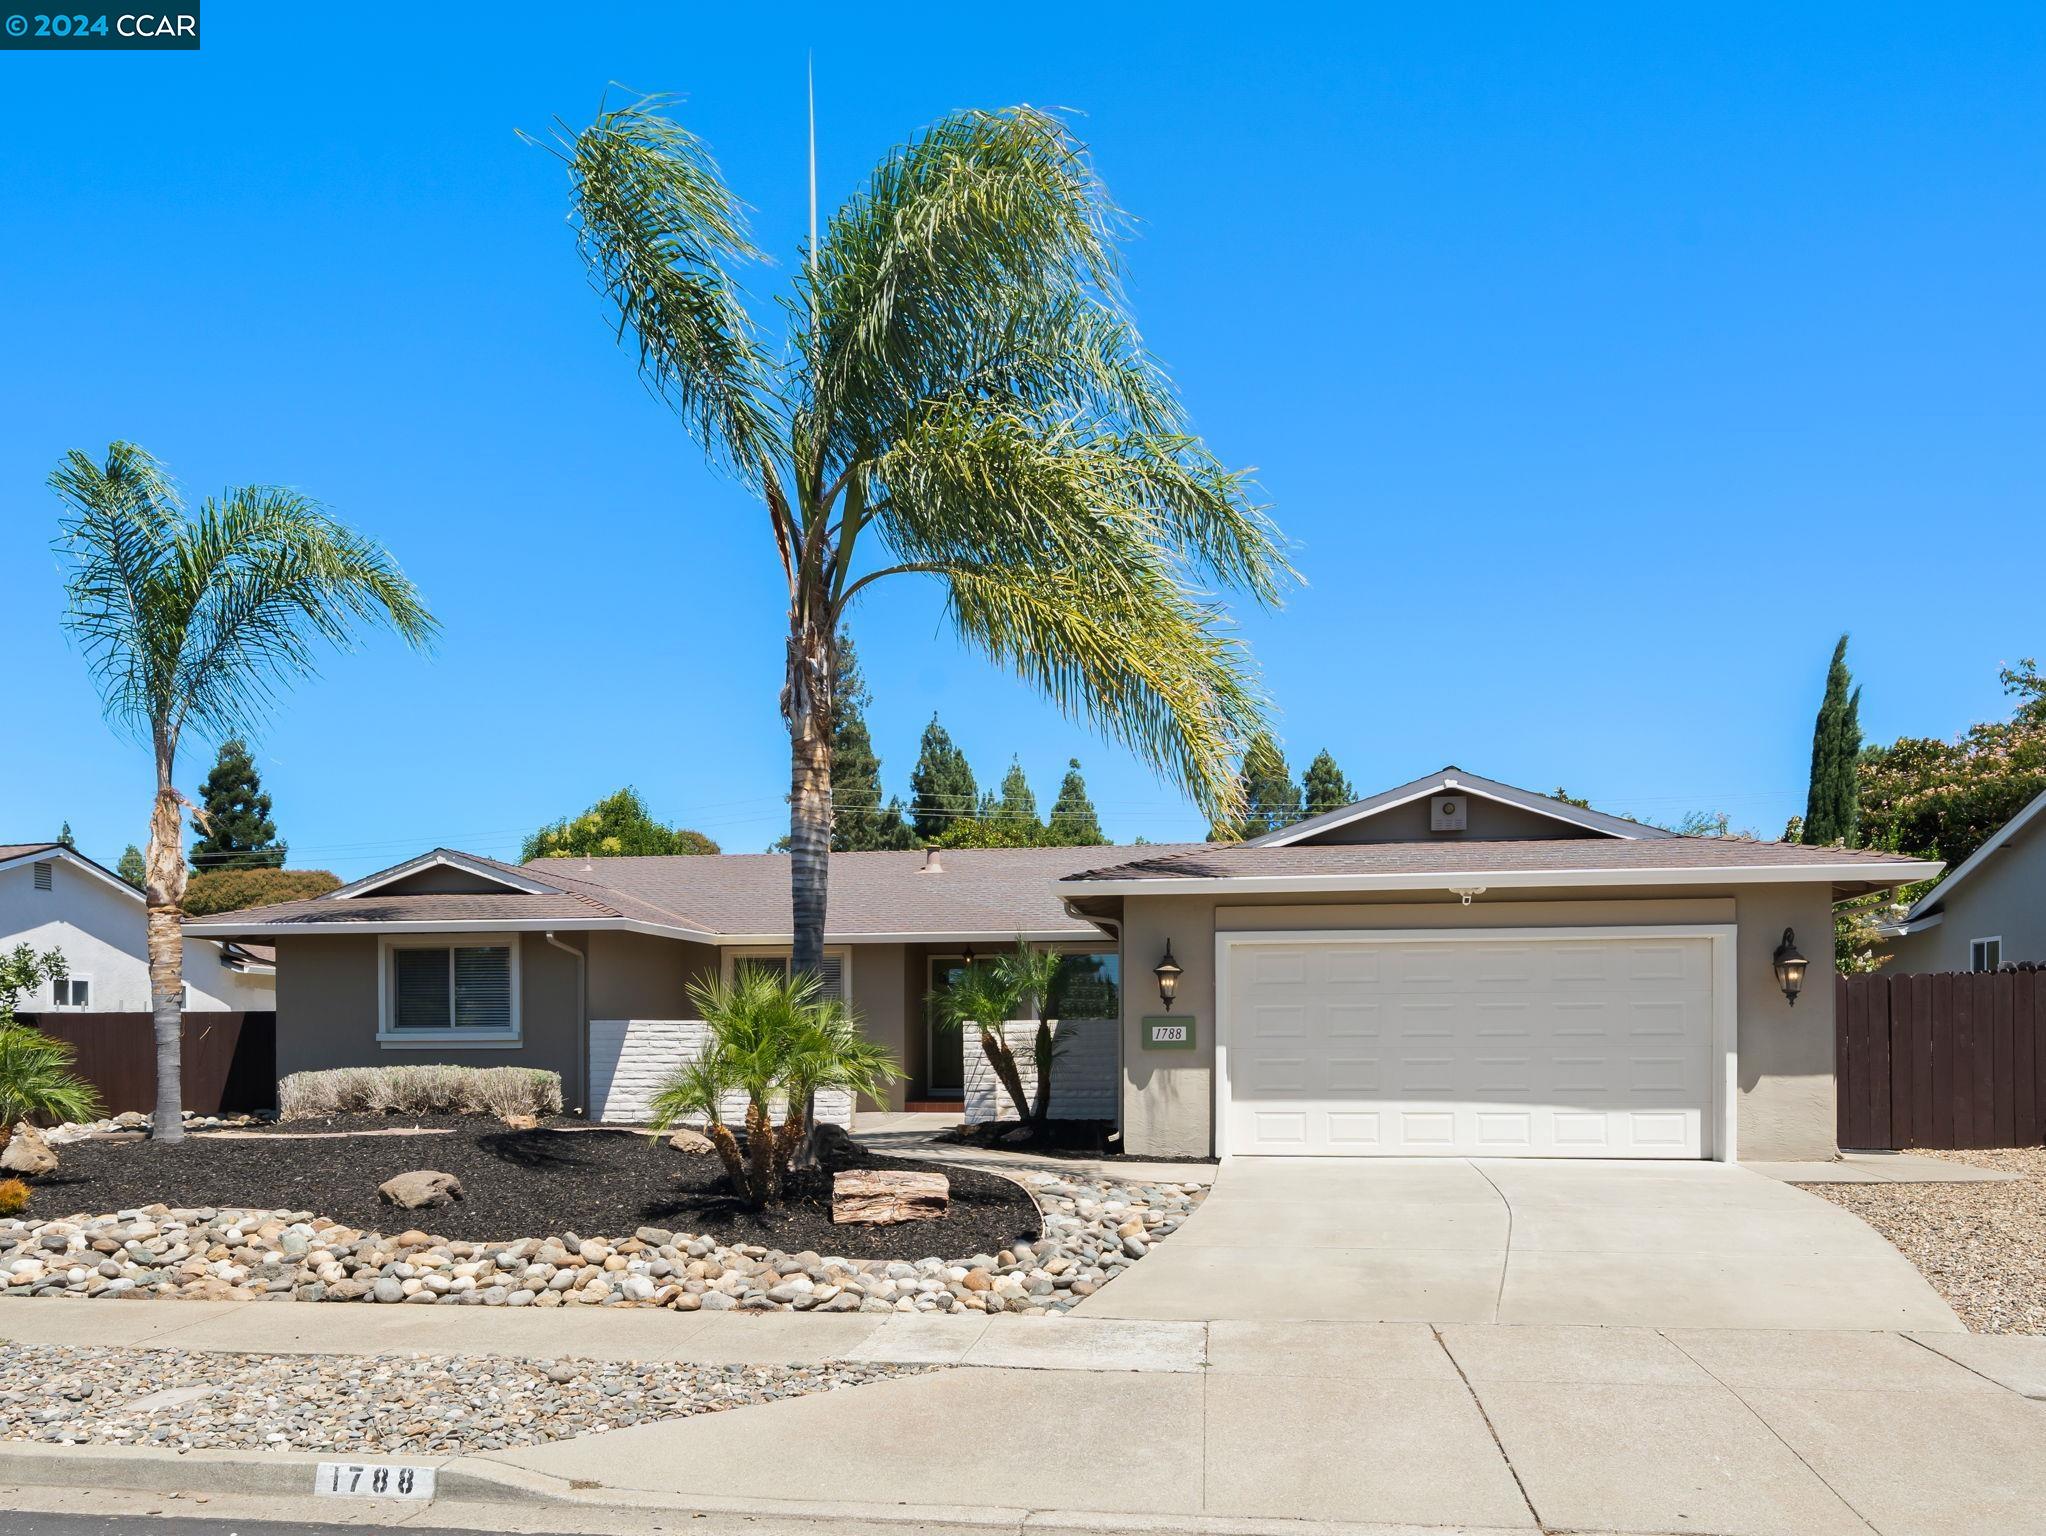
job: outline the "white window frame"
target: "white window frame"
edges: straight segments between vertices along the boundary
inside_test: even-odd
[[[91,973],[81,972],[72,972],[60,981],[52,981],[51,986],[53,1011],[75,1012],[90,1011],[92,1007],[94,979]],[[66,989],[64,995],[68,998],[70,986],[82,981],[86,988],[86,1001],[82,1003],[68,1001],[58,1001],[60,987]]]
[[[2002,935],[1992,935],[1970,939],[1970,972],[1975,973],[1992,973],[2001,969],[2001,957]],[[1996,946],[1996,964],[1992,966],[1985,966],[1979,963],[1979,958],[1986,947],[1991,945]]]
[[[728,984],[735,980],[737,961],[744,959],[777,959],[792,963],[792,946],[749,946],[729,947],[721,950],[721,977]],[[828,946],[822,950],[826,958],[837,958],[841,964],[842,985],[841,989],[842,999],[849,1009],[854,1005],[852,953],[851,946]]]
[[[378,936],[378,1011],[377,1044],[387,1049],[439,1049],[452,1045],[467,1048],[519,1048],[522,1044],[522,965],[519,933],[450,933]],[[510,1026],[508,1030],[487,1030],[456,1028],[399,1030],[394,1027],[393,951],[400,949],[443,949],[508,947],[510,954]]]

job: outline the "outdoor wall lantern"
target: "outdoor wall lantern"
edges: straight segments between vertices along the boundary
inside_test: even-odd
[[[973,965],[976,959],[976,950],[969,944],[963,948],[961,956],[962,962],[969,967]]]
[[[1802,987],[1808,962],[1795,945],[1794,930],[1786,926],[1782,941],[1774,952],[1773,961],[1775,974],[1790,1005],[1794,1006]]]
[[[1165,954],[1154,970],[1162,1003],[1168,1012],[1172,1007],[1182,969],[1173,957],[1170,940],[1168,939]]]

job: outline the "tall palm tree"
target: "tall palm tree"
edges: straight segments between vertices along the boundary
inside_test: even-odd
[[[821,967],[831,823],[830,740],[840,624],[854,598],[888,577],[923,575],[941,582],[960,636],[1141,756],[1210,810],[1234,807],[1232,759],[1263,718],[1248,655],[1207,586],[1231,586],[1272,605],[1290,576],[1275,528],[1249,500],[1246,483],[1193,436],[1173,389],[1141,344],[1120,293],[1118,243],[1127,222],[1105,194],[1085,150],[1059,118],[1029,107],[953,113],[888,154],[807,246],[785,347],[769,349],[747,313],[733,271],[754,258],[741,207],[703,143],[652,97],[600,113],[589,127],[557,136],[571,182],[571,221],[592,279],[635,349],[643,381],[676,410],[713,462],[758,495],[788,596],[782,712],[790,737],[793,968]]]
[[[69,563],[67,627],[80,642],[111,721],[148,742],[156,780],[145,859],[148,950],[157,1062],[156,1137],[182,1140],[181,1059],[183,812],[190,804],[174,785],[178,748],[187,725],[217,739],[251,729],[284,683],[313,673],[318,639],[344,649],[365,624],[386,624],[414,646],[427,645],[438,626],[387,550],[333,520],[318,505],[293,490],[264,486],[232,488],[190,517],[163,466],[136,445],[115,442],[101,463],[74,449],[58,465],[47,482],[68,509],[57,548]]]

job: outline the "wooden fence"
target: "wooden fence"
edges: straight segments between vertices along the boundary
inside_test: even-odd
[[[240,1113],[274,1108],[276,1096],[275,1014],[271,1012],[188,1012],[183,1015],[182,1083],[184,1107],[201,1114]],[[70,1042],[77,1050],[76,1070],[97,1088],[110,1113],[153,1110],[155,1099],[155,1048],[152,1017],[146,1013],[53,1012],[20,1016],[49,1035]]]
[[[2006,970],[1990,973],[1950,973],[1839,977],[1836,981],[1838,1143],[1851,1149],[2034,1147],[2046,1140],[2046,970]]]

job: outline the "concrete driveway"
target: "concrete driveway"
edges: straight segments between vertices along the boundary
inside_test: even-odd
[[[1732,1164],[1507,1160],[1238,1158],[1223,1166],[1205,1203],[1170,1239],[1076,1310],[1080,1315],[1153,1320],[1483,1323],[1679,1328],[1964,1331],[1951,1309],[1893,1247],[1854,1215],[1794,1188]]]

